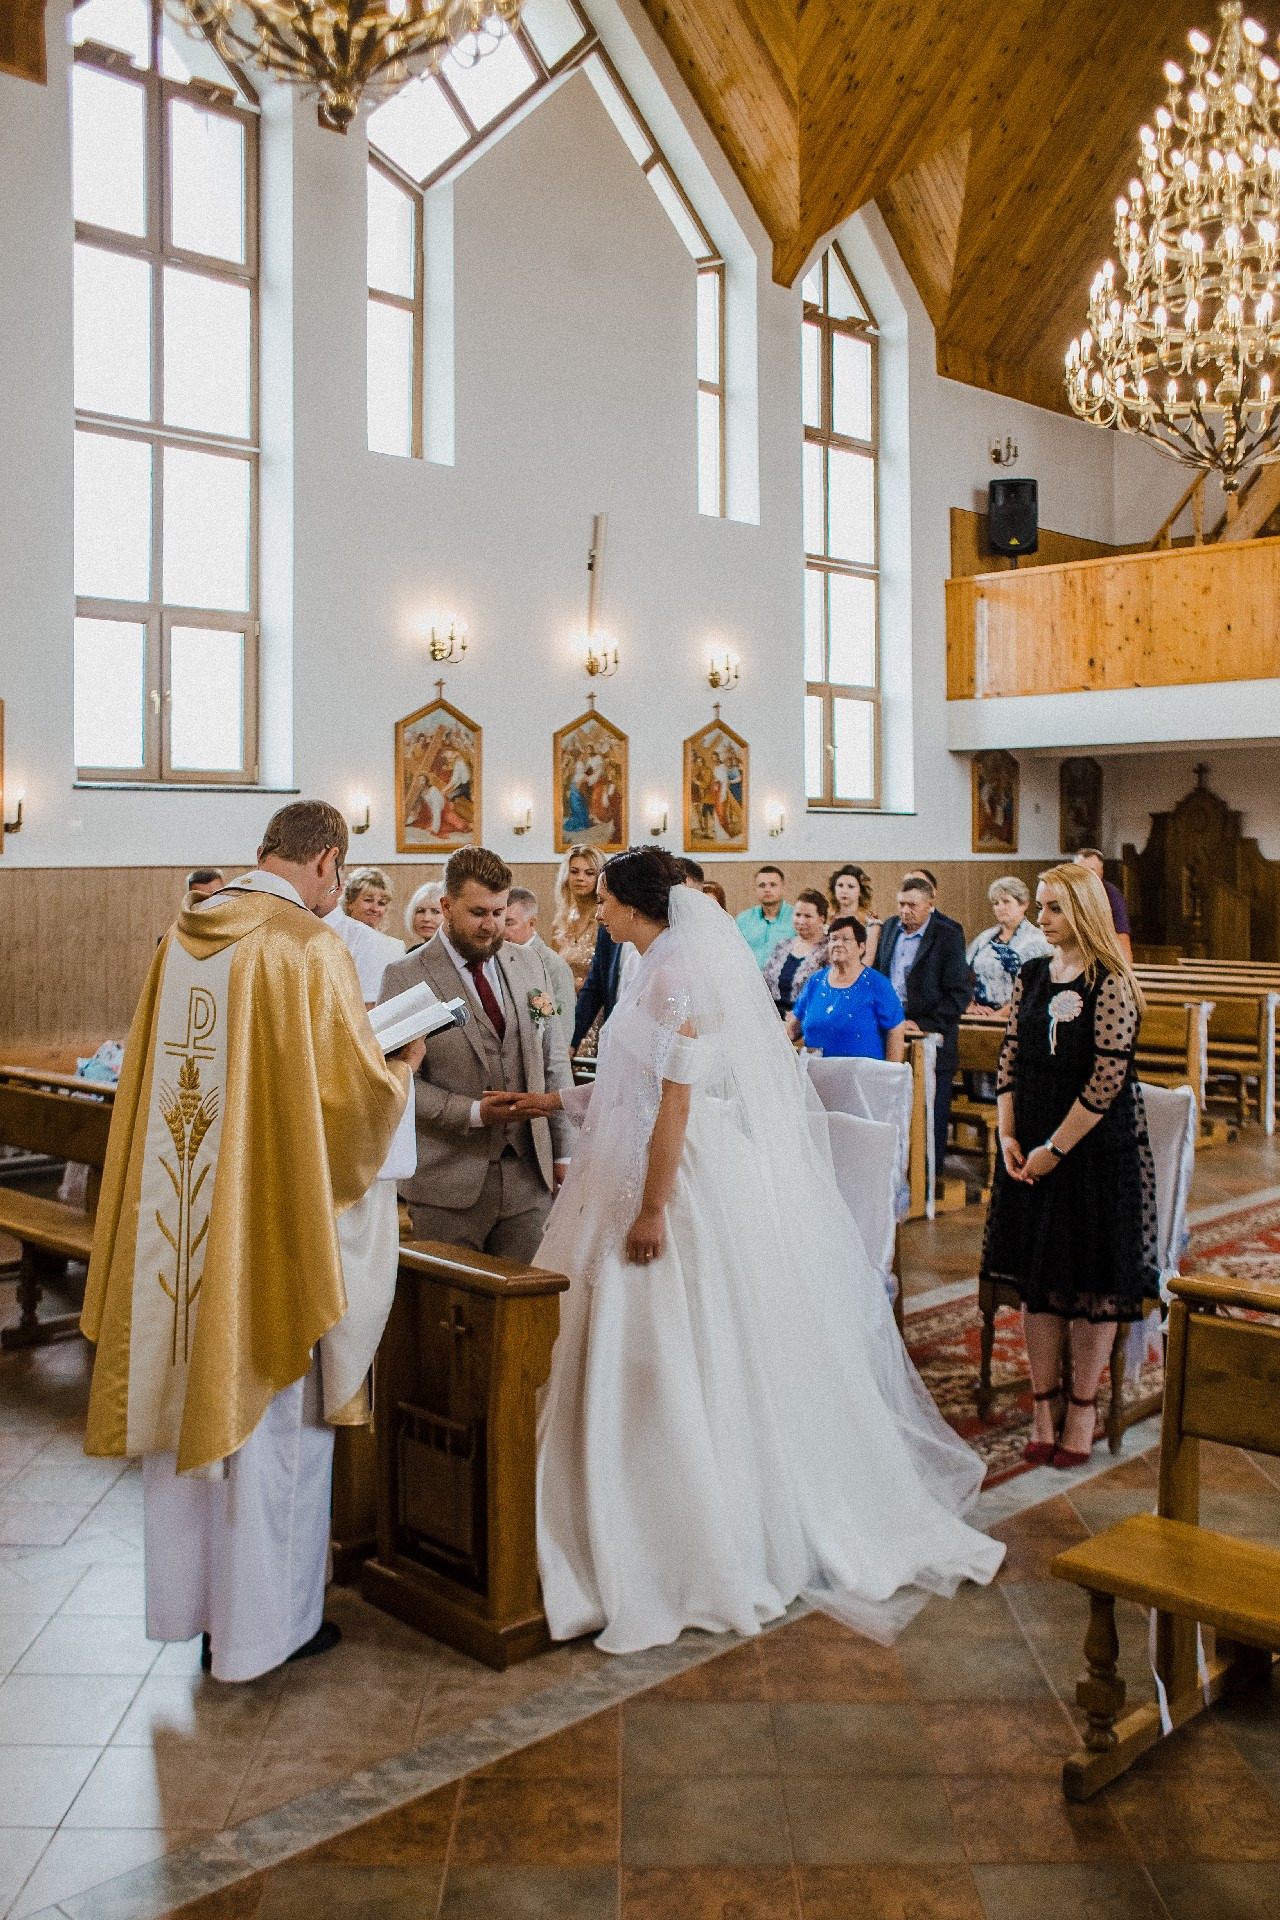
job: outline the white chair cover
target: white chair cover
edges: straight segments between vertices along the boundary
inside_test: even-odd
[[[869,1259],[881,1278],[890,1299],[895,1298],[898,1282],[893,1272],[896,1232],[895,1190],[898,1156],[898,1132],[896,1126],[835,1111],[827,1115],[828,1134],[838,1188],[858,1228]]]
[[[1158,1256],[1161,1296],[1168,1300],[1168,1281],[1176,1275],[1189,1238],[1186,1215],[1193,1175],[1198,1124],[1198,1107],[1191,1087],[1170,1088],[1141,1083],[1154,1164],[1158,1223]],[[1126,1355],[1126,1373],[1136,1375],[1149,1344],[1162,1322],[1158,1310],[1131,1328]]]
[[[896,1219],[906,1218],[910,1197],[908,1174],[913,1088],[912,1068],[904,1063],[892,1063],[865,1058],[828,1058],[806,1054],[803,1059],[813,1088],[827,1111],[892,1125],[897,1133],[896,1175],[894,1184]],[[931,1105],[929,1101],[929,1146],[932,1150]],[[925,1058],[932,1064],[932,1050],[927,1050]]]

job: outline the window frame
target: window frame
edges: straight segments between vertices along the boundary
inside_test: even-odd
[[[145,93],[145,233],[138,237],[76,219],[73,242],[145,262],[151,274],[149,416],[146,420],[76,407],[74,430],[149,444],[152,458],[150,597],[143,603],[76,594],[75,617],[145,625],[147,686],[142,768],[97,767],[76,763],[77,784],[196,786],[251,786],[259,783],[260,579],[260,187],[258,114],[238,100],[230,78],[225,88],[198,77],[184,84],[161,72],[163,10],[160,0],[151,0],[151,67],[136,69],[125,53],[91,41],[73,48],[74,62],[139,87]],[[164,418],[164,276],[169,267],[246,289],[249,301],[249,405],[246,437],[166,425]],[[192,607],[165,600],[163,531],[164,453],[167,448],[242,458],[249,468],[248,513],[247,606],[243,611]],[[172,150],[169,113],[175,101],[188,101],[203,111],[234,120],[244,137],[244,261],[238,264],[174,244],[172,233]],[[242,758],[238,769],[173,769],[168,716],[172,705],[171,633],[175,626],[237,631],[243,635]]]
[[[431,77],[466,133],[462,144],[419,182],[384,152],[371,135],[367,143],[368,162],[412,199],[414,207],[416,296],[411,308],[408,300],[367,287],[369,299],[413,313],[413,407],[411,455],[385,456],[423,458],[424,444],[425,288],[424,253],[425,199],[434,187],[454,177],[475,157],[495,143],[513,120],[524,113],[542,91],[579,69],[590,77],[593,64],[602,70],[648,149],[642,158],[619,132],[650,187],[658,172],[679,202],[700,246],[694,253],[683,233],[679,235],[694,264],[695,329],[699,278],[714,273],[718,284],[717,380],[699,378],[695,330],[694,394],[695,507],[700,517],[727,519],[726,265],[703,221],[577,0],[568,0],[584,31],[581,39],[553,64],[549,65],[520,21],[508,28],[534,69],[534,82],[485,126],[478,129],[450,84],[446,67]],[[716,510],[703,510],[698,395],[714,397],[717,409],[718,477]]]
[[[869,305],[838,243],[833,242],[820,261],[822,303],[802,300],[802,328],[811,324],[819,330],[819,423],[803,425],[803,446],[822,449],[823,553],[804,552],[804,575],[816,574],[823,578],[822,679],[809,679],[806,664],[805,697],[822,701],[822,794],[809,794],[806,771],[806,812],[873,812],[881,809],[883,788],[880,554],[879,423],[879,334]],[[870,460],[873,474],[872,559],[868,562],[844,560],[830,554],[830,451],[846,451]],[[871,580],[874,594],[872,659],[874,679],[867,685],[830,679],[830,579],[834,576]],[[835,714],[838,701],[858,701],[873,707],[871,797],[846,799],[835,796]],[[834,430],[833,338],[836,334],[861,340],[870,348],[870,435],[866,439]],[[829,260],[834,254],[867,318],[837,319],[829,312]]]
[[[412,332],[411,402],[411,449],[408,457],[421,460],[424,456],[425,281],[425,221],[424,190],[418,187],[370,143],[368,147],[367,164],[407,198],[411,205],[414,230],[413,255],[414,292],[411,296],[397,295],[369,284],[366,263],[366,287],[368,304],[378,304],[411,314]],[[368,406],[366,398],[366,446],[368,438]],[[369,350],[366,336],[366,365]]]

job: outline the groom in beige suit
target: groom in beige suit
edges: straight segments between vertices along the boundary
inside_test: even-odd
[[[465,998],[473,1016],[466,1026],[427,1037],[425,1058],[415,1078],[418,1152],[417,1172],[399,1188],[410,1208],[414,1237],[452,1244],[523,1262],[531,1261],[541,1239],[552,1199],[566,1168],[571,1130],[563,1115],[518,1122],[510,1111],[520,1093],[560,1090],[572,1086],[572,1073],[553,988],[535,948],[503,946],[511,870],[487,848],[469,847],[455,852],[446,868],[441,927],[429,942],[384,970],[382,1000],[424,981],[442,999]]]

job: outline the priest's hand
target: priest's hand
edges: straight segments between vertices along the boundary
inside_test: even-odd
[[[426,1049],[425,1038],[419,1037],[387,1056],[391,1060],[402,1060],[408,1064],[411,1074],[415,1074],[425,1058]]]

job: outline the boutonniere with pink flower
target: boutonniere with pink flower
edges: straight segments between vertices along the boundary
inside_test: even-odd
[[[562,1010],[550,994],[542,990],[531,990],[528,995],[528,1009],[536,1027],[560,1015]]]

